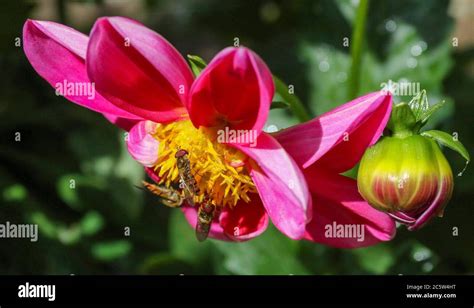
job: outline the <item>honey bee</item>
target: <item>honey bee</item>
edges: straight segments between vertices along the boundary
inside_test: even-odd
[[[194,196],[198,195],[200,191],[196,181],[194,177],[191,172],[191,164],[188,157],[188,151],[181,149],[176,152],[175,157],[177,161],[177,166],[180,178],[180,187],[183,191],[187,201],[191,206],[195,206],[194,200]]]
[[[142,183],[146,189],[152,193],[158,196],[163,204],[169,207],[176,208],[182,206],[184,200],[181,194],[175,189],[171,187],[166,187],[162,185],[157,185],[149,183],[143,180]]]
[[[211,203],[211,200],[207,195],[199,207],[197,220],[195,230],[196,237],[198,241],[203,241],[207,239],[211,226],[212,221],[218,212],[217,206]]]

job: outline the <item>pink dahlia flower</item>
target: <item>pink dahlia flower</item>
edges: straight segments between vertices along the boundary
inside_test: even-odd
[[[313,200],[312,207],[312,220],[306,227],[304,238],[308,240],[336,247],[347,248],[359,247],[372,245],[378,242],[390,240],[394,236],[396,231],[394,222],[388,215],[373,208],[362,198],[358,191],[356,181],[340,174],[354,167],[361,158],[367,148],[378,140],[382,133],[390,116],[392,105],[391,95],[381,92],[365,95],[343,105],[312,120],[278,132],[275,136],[277,140],[292,157],[303,170]]]
[[[61,84],[73,85],[72,90],[61,92],[68,100],[102,114],[110,121],[129,131],[128,148],[132,157],[146,167],[148,173],[156,182],[169,187],[180,182],[175,155],[178,149],[186,149],[199,190],[211,199],[221,210],[212,223],[209,237],[239,241],[250,239],[262,233],[267,227],[269,218],[280,231],[292,239],[301,239],[305,234],[305,226],[310,221],[311,199],[305,179],[299,167],[273,136],[262,131],[269,112],[274,90],[271,72],[258,55],[246,48],[228,48],[221,50],[195,80],[185,60],[173,46],[160,35],[131,19],[120,17],[105,17],[97,20],[89,37],[66,26],[52,22],[29,20],[25,23],[23,33],[25,54],[36,71],[54,87]],[[183,210],[188,221],[195,227],[197,219],[197,208],[185,204]],[[95,95],[86,96],[75,90],[74,84],[94,84]],[[223,132],[246,132],[247,139],[219,139]],[[202,202],[205,196],[199,195],[196,203]]]

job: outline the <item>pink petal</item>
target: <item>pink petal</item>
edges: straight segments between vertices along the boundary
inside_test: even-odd
[[[268,225],[268,217],[258,195],[252,195],[250,203],[240,202],[233,208],[224,208],[220,216],[220,220],[219,220],[225,234],[234,241],[242,241],[251,239],[263,233],[266,229]]]
[[[29,61],[38,74],[69,100],[77,104],[92,110],[99,112],[127,118],[137,118],[137,117],[117,107],[106,100],[98,93],[94,89],[87,75],[85,65],[85,56],[87,48],[88,40],[87,36],[71,28],[57,23],[45,21],[27,20],[24,25],[23,32],[24,51]],[[77,90],[68,92],[67,87],[80,89],[78,86],[86,86],[82,89],[87,90],[88,86],[91,92]]]
[[[127,18],[119,17],[104,17],[98,19],[92,29],[87,54],[87,69],[90,79],[96,83],[97,90],[112,103],[121,108],[149,120],[156,122],[166,122],[174,120],[187,115],[183,103],[193,80],[192,74],[184,59],[174,47],[160,35],[137,22]]]
[[[382,241],[387,241],[393,238],[396,232],[395,223],[390,216],[371,207],[358,193],[356,181],[347,177],[333,173],[322,171],[307,170],[305,173],[307,181],[313,196],[313,219],[307,226],[307,230],[305,239],[335,247],[344,248],[352,248],[370,246]],[[344,237],[339,237],[337,233],[326,233],[338,229],[334,228],[334,224],[342,228],[351,227],[363,227],[363,237],[353,233],[346,233]]]
[[[381,91],[368,94],[343,105],[308,122],[291,127],[276,134],[276,138],[297,163],[305,169],[316,162],[319,168],[329,169],[335,172],[343,172],[353,167],[360,159],[367,147],[375,143],[381,135],[389,119],[392,105],[391,95]]]
[[[306,223],[311,219],[311,198],[303,175],[301,171],[294,161],[275,139],[266,133],[262,133],[258,136],[256,147],[237,145],[233,145],[253,159],[258,165],[251,171],[251,175],[267,212],[275,226],[284,234],[293,239],[299,239],[303,237]]]
[[[157,173],[158,172],[155,172],[153,167],[145,167],[145,171],[149,178],[151,178],[155,183],[159,183],[160,182],[160,178]]]
[[[194,83],[187,104],[188,111],[193,124],[197,127],[202,126],[211,127],[218,126],[222,127],[227,126],[233,129],[241,129],[261,131],[267,118],[270,106],[274,93],[274,85],[270,71],[260,57],[250,50],[243,48],[227,48],[220,52],[209,64]]]
[[[254,195],[249,203],[241,202],[237,204],[234,208],[224,208],[221,212],[219,216],[215,218],[211,226],[209,237],[216,239],[228,241],[244,241],[249,240],[263,233],[266,229],[268,225],[268,217],[258,195]],[[184,206],[183,208],[186,218],[192,227],[195,228],[197,220],[197,207]]]
[[[141,121],[134,125],[128,134],[127,147],[130,154],[135,160],[141,164],[146,167],[151,167],[155,164],[158,159],[159,141],[152,136],[158,124],[150,121]]]
[[[103,115],[108,121],[117,126],[121,128],[126,131],[130,131],[130,130],[136,123],[140,121],[140,120],[124,118],[115,116],[115,115],[104,113]]]

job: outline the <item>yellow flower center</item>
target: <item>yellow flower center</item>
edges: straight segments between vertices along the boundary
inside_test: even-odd
[[[200,190],[199,194],[193,198],[196,203],[202,202],[205,196],[209,196],[213,204],[222,207],[227,206],[234,207],[240,199],[246,202],[250,201],[249,194],[257,192],[248,170],[247,165],[252,162],[244,153],[230,146],[217,142],[217,130],[203,127],[195,128],[189,119],[167,124],[158,124],[153,136],[160,142],[157,164],[153,167],[160,177],[160,183],[168,187],[178,185],[180,179],[175,154],[180,149],[187,151],[192,173]]]

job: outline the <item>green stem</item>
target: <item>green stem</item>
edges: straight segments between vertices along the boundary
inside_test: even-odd
[[[349,82],[348,95],[348,99],[352,99],[356,97],[358,93],[360,84],[360,67],[361,63],[363,42],[365,31],[366,20],[369,0],[360,0],[356,15],[356,18],[353,29],[351,47],[351,54],[352,62],[350,70]]]
[[[276,91],[285,101],[289,103],[289,107],[293,114],[297,117],[300,122],[305,122],[311,119],[311,117],[307,111],[305,107],[299,99],[295,94],[289,94],[288,87],[285,83],[275,76],[273,76],[274,83],[275,85]]]
[[[57,0],[57,8],[60,21],[63,24],[67,24],[66,4],[65,1],[66,0]]]

